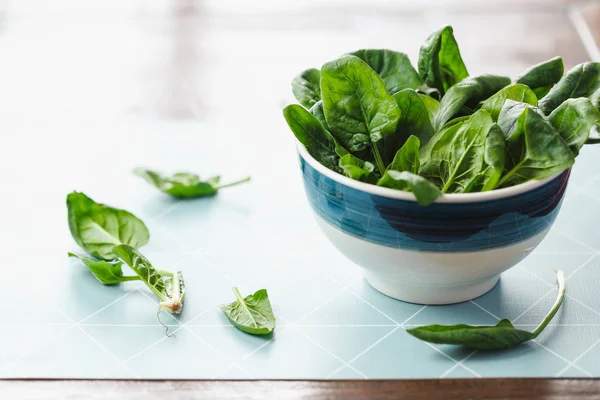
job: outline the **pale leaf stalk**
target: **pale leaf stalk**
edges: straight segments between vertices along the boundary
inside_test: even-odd
[[[237,185],[247,182],[251,180],[251,177],[249,176],[242,179],[229,183],[221,185],[217,185],[213,187],[216,189],[220,189]]]
[[[180,290],[180,284],[179,275],[171,273],[172,278],[171,297],[167,299],[160,302],[159,307],[160,310],[165,310],[171,313],[180,313],[182,309],[181,295]]]
[[[561,270],[555,270],[558,287],[558,294],[555,302],[551,310],[548,314],[535,330],[531,332],[536,338],[545,328],[553,318],[558,311],[561,305],[564,298],[566,289],[565,282],[564,272]]]

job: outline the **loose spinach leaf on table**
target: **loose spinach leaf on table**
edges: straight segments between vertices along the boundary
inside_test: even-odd
[[[600,89],[600,62],[587,62],[578,65],[573,68],[563,77],[560,80],[539,102],[539,106],[545,115],[548,115],[565,101],[570,98],[587,97],[592,97],[595,92]]]
[[[387,170],[377,184],[379,186],[405,191],[411,192],[415,195],[416,201],[421,205],[425,206],[430,204],[437,199],[442,196],[442,194],[438,187],[426,179],[418,175],[406,171],[400,172],[392,170]]]
[[[388,92],[383,81],[366,63],[356,56],[347,55],[339,59],[325,64],[321,70],[321,89],[325,117],[332,134],[340,143],[346,149],[359,158],[369,161],[371,154],[380,173],[386,169],[376,144],[382,139],[395,132],[400,116],[400,111],[395,101]]]
[[[276,322],[268,296],[267,290],[263,289],[257,291],[253,294],[243,298],[238,289],[234,287],[233,290],[237,300],[229,304],[220,306],[222,310],[233,325],[244,332],[255,335],[265,335],[271,333],[275,328]]]
[[[481,107],[481,109],[488,111],[491,115],[494,121],[497,121],[500,113],[507,99],[537,106],[538,104],[537,98],[534,92],[528,87],[522,84],[513,84],[503,88],[485,101]]]
[[[397,152],[393,160],[386,170],[394,170],[400,172],[406,171],[414,174],[418,174],[420,166],[419,150],[420,146],[420,141],[418,137],[411,135],[401,148]]]
[[[93,258],[72,253],[68,253],[69,257],[77,258],[83,262],[98,281],[103,284],[108,285],[116,284],[128,281],[136,280],[140,279],[136,276],[124,276],[122,269],[122,262],[118,261],[106,261]]]
[[[384,49],[362,49],[349,54],[351,54],[358,57],[367,63],[382,79],[388,91],[392,95],[406,88],[415,89],[422,85],[422,81],[417,71],[415,70],[406,54]]]
[[[472,326],[463,324],[450,326],[438,325],[431,325],[408,329],[407,332],[417,338],[424,341],[437,344],[441,344],[460,345],[471,349],[490,350],[500,350],[524,343],[536,338],[546,327],[555,315],[560,307],[562,303],[565,293],[565,282],[563,270],[557,270],[556,275],[558,286],[558,295],[556,300],[550,311],[537,328],[532,332],[516,329],[509,320],[504,319],[494,326]]]
[[[345,175],[355,180],[375,184],[377,181],[377,177],[374,171],[375,168],[373,164],[359,159],[350,154],[347,154],[340,158],[339,162],[339,166],[343,171]]]
[[[320,90],[320,83],[321,75],[319,70],[313,68],[304,71],[292,80],[292,92],[300,104],[307,108],[311,107],[321,99]]]
[[[569,168],[573,165],[575,155],[549,122],[532,107],[526,106],[517,120],[516,127],[507,139],[507,149],[506,172],[502,177],[498,185],[499,187],[518,184],[533,179],[543,179]],[[499,126],[503,126],[503,117],[508,113],[501,113],[499,119]],[[513,104],[506,104],[505,107],[511,107]]]
[[[142,168],[137,168],[132,172],[141,177],[164,193],[180,199],[187,198],[194,198],[212,196],[216,194],[222,188],[233,186],[249,181],[251,177],[247,177],[237,181],[225,184],[220,184],[220,177],[216,176],[208,179],[205,181],[201,181],[199,176],[195,174],[184,172],[176,173],[167,177],[156,171]]]
[[[136,248],[142,247],[149,241],[149,232],[145,224],[132,213],[97,203],[83,193],[72,192],[67,197],[68,220],[70,231],[75,241],[90,254],[96,256],[101,259],[110,261],[116,258],[113,252],[113,246],[121,244],[127,244]]]
[[[453,30],[451,26],[447,26],[431,34],[420,48],[418,66],[419,75],[425,84],[432,88],[436,88],[439,92],[443,94],[452,86],[468,77],[468,73],[461,56],[458,45],[453,34]]]
[[[185,286],[183,283],[183,277],[180,271],[174,276],[169,277],[169,290],[164,279],[160,272],[151,264],[149,260],[136,249],[127,245],[119,245],[114,247],[113,251],[121,261],[130,267],[139,278],[160,300],[159,306],[161,310],[165,310],[171,313],[179,313],[182,309],[183,296],[185,292]]]
[[[439,109],[433,122],[433,126],[436,131],[440,129],[450,120],[461,111],[464,106],[475,106],[481,101],[485,100],[499,91],[506,86],[510,84],[510,78],[501,76],[489,75],[481,75],[479,76],[470,77],[451,87],[441,101]]]
[[[308,111],[299,105],[289,105],[283,111],[285,119],[298,140],[314,158],[325,166],[335,171],[340,172],[339,163],[340,156],[347,154],[348,152],[340,146],[330,133],[324,127],[318,119]]]
[[[585,98],[578,98],[576,99],[569,99],[564,102],[549,115],[548,120],[561,136],[574,154],[577,155],[581,147],[585,144],[589,137],[592,127],[600,123],[600,111],[593,106],[589,99]]]
[[[538,99],[540,99],[546,95],[550,90],[562,77],[564,73],[564,65],[561,57],[555,57],[551,59],[530,67],[514,80],[515,83],[523,84],[529,87],[535,94]]]

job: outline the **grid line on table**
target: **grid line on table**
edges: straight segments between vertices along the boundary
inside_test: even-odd
[[[473,351],[463,358],[453,366],[448,369],[443,373],[440,376],[440,378],[444,378],[453,371],[460,366],[472,373],[474,373],[474,371],[468,367],[464,365],[465,360],[466,361],[478,351],[479,350],[473,350]],[[474,375],[477,377],[481,377],[482,376],[478,374]]]
[[[541,343],[536,339],[533,339],[530,341],[541,347],[552,354],[569,364],[571,361],[557,353],[551,349]],[[571,365],[583,373],[591,377],[592,375],[587,371],[579,366],[575,364]]]
[[[556,376],[560,376],[570,368],[570,367],[575,366],[577,362],[581,359],[595,347],[600,343],[600,339],[599,339],[595,342],[584,351],[577,357],[566,365],[563,369],[556,374]]]

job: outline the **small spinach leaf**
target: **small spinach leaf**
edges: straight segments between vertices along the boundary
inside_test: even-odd
[[[576,99],[568,99],[557,108],[549,115],[548,120],[558,132],[575,155],[579,154],[579,149],[585,144],[589,137],[592,127],[600,122],[600,111],[593,106],[589,99],[585,98],[578,98]]]
[[[600,89],[600,62],[587,62],[578,65],[571,69],[539,102],[539,106],[545,115],[548,115],[565,101],[570,98],[589,97],[593,95],[596,91]]]
[[[402,147],[397,152],[392,162],[388,167],[387,170],[394,170],[400,172],[406,171],[414,174],[418,174],[420,166],[419,152],[420,144],[420,139],[412,134]]]
[[[369,150],[371,150],[377,166],[380,172],[384,171],[385,167],[378,149],[376,143],[385,137],[395,132],[400,116],[400,111],[395,101],[388,92],[383,81],[366,63],[359,58],[351,55],[347,55],[339,59],[328,63],[322,67],[321,90],[323,98],[323,105],[325,117],[333,135],[346,149],[359,158],[368,159]]]
[[[149,232],[145,224],[132,213],[97,203],[83,193],[72,192],[67,197],[68,220],[70,231],[75,241],[87,252],[104,260],[112,260],[116,258],[112,250],[115,245],[126,244],[138,248],[146,244],[149,239]]]
[[[312,106],[309,111],[314,116],[319,120],[325,129],[329,132],[329,128],[326,121],[323,108],[322,100],[320,100]]]
[[[441,101],[439,109],[433,122],[433,126],[435,130],[439,130],[445,124],[465,106],[472,104],[477,104],[495,94],[504,87],[510,84],[510,79],[506,77],[491,75],[479,75],[481,76],[470,77],[451,87]]]
[[[377,177],[374,171],[374,165],[369,162],[361,160],[355,157],[350,154],[348,154],[340,158],[339,165],[343,172],[346,176],[355,180],[369,183],[373,183],[373,184],[377,182]]]
[[[358,57],[367,63],[382,79],[389,93],[393,95],[401,90],[408,88],[415,89],[422,85],[421,79],[417,71],[415,70],[406,54],[386,49],[362,49],[349,54],[351,54]]]
[[[452,86],[468,77],[468,73],[461,56],[458,45],[453,34],[453,30],[451,26],[446,26],[430,35],[425,41],[420,49],[418,65],[419,74],[426,85],[437,89],[443,94]]]
[[[532,107],[527,105],[517,120],[516,127],[507,139],[507,153],[506,168],[508,172],[502,177],[498,185],[500,187],[514,185],[534,179],[542,179],[548,177],[571,167],[574,161],[574,155],[565,142],[548,121]],[[498,125],[503,126],[502,117],[508,113],[501,113]],[[511,103],[504,106],[510,107]]]
[[[428,112],[429,118],[432,122],[439,108],[439,101],[429,96],[419,93],[419,96],[423,102]]]
[[[513,84],[503,88],[485,101],[481,107],[481,109],[488,111],[491,115],[494,121],[497,121],[506,100],[512,100],[537,106],[537,98],[534,92],[527,86],[520,84]]]
[[[540,99],[547,94],[554,85],[560,80],[564,73],[564,65],[561,57],[555,57],[551,59],[530,67],[522,74],[516,78],[514,82],[528,86],[536,95],[538,99]]]
[[[386,187],[403,191],[412,192],[415,196],[417,202],[421,205],[425,206],[430,204],[440,197],[442,196],[442,194],[438,187],[426,179],[420,176],[406,171],[400,172],[389,169],[377,183],[378,186]]]
[[[456,118],[450,121],[434,134],[434,135],[425,145],[420,148],[420,162],[421,166],[426,165],[430,162],[430,157],[432,149],[439,140],[446,135],[450,136],[454,136],[460,128],[471,116],[465,116],[463,117]]]
[[[532,332],[523,331],[515,328],[509,320],[504,319],[494,326],[472,326],[463,324],[450,326],[438,325],[431,325],[408,329],[407,332],[413,336],[421,340],[432,343],[441,344],[460,345],[471,349],[492,350],[500,350],[524,343],[536,338],[545,328],[556,314],[562,303],[565,293],[565,282],[563,270],[558,270],[556,273],[558,285],[558,296],[551,310],[537,328]]]
[[[199,176],[192,173],[182,172],[174,174],[169,177],[164,176],[158,172],[142,168],[136,168],[133,173],[143,178],[148,182],[156,187],[161,191],[177,198],[194,198],[212,196],[216,195],[219,189],[236,185],[249,181],[250,177],[245,178],[237,181],[225,184],[220,184],[220,177],[216,176],[208,179],[205,181],[201,181]]]
[[[77,258],[83,262],[98,281],[105,285],[110,285],[133,280],[138,280],[138,276],[123,276],[122,266],[122,262],[118,261],[110,261],[98,260],[93,258],[72,253],[68,253],[69,257]]]
[[[253,294],[243,298],[238,289],[234,287],[233,290],[237,300],[230,304],[222,305],[221,308],[232,324],[239,329],[247,333],[255,335],[265,335],[271,333],[275,328],[276,322],[268,296],[266,289],[259,290]]]
[[[304,71],[292,80],[292,92],[300,104],[307,108],[311,107],[321,99],[320,90],[320,84],[321,74],[319,70],[313,68]]]

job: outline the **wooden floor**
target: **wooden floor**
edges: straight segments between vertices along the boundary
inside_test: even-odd
[[[9,135],[11,126],[28,122],[33,138],[43,138],[47,126],[69,119],[93,122],[102,119],[202,120],[224,118],[246,118],[249,127],[260,126],[264,118],[279,118],[282,106],[292,101],[289,80],[300,70],[321,64],[345,52],[364,47],[389,48],[405,51],[415,61],[419,46],[428,33],[446,22],[453,25],[466,63],[471,73],[485,72],[515,75],[530,65],[561,54],[568,67],[590,59],[600,61],[600,0],[320,0],[0,0],[0,135]],[[107,381],[0,381],[0,399],[189,399],[294,398],[339,399],[467,398],[576,399],[600,398],[600,382],[592,380],[435,380],[431,381],[297,382],[161,382]]]

